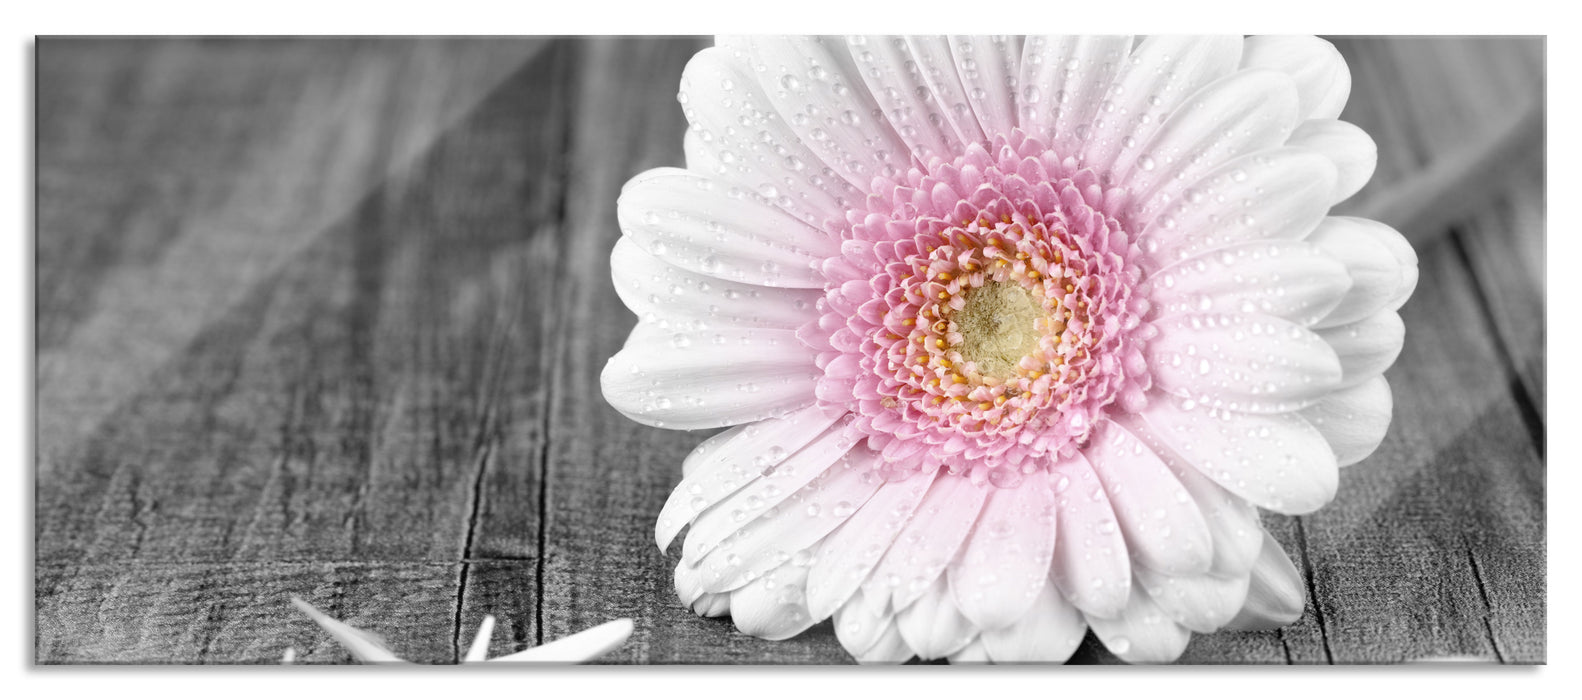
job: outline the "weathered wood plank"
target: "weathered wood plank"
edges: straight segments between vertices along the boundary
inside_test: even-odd
[[[38,566],[35,651],[37,663],[110,663],[133,664],[198,663],[278,663],[288,647],[294,648],[298,663],[349,663],[351,656],[320,629],[289,604],[292,593],[334,617],[383,636],[396,654],[416,662],[441,662],[455,659],[452,631],[459,565],[452,562],[323,562],[160,563],[51,564]]]
[[[113,563],[222,568],[233,562],[257,562],[256,572],[278,565],[277,605],[297,584],[286,561],[444,562],[452,574],[443,622],[445,653],[428,659],[450,659],[468,554],[533,560],[538,555],[536,462],[543,450],[536,294],[558,210],[562,135],[554,126],[557,54],[536,41],[444,44],[419,41],[379,45],[378,56],[364,57],[355,43],[325,54],[358,64],[365,72],[198,73],[191,92],[141,105],[142,115],[176,123],[207,120],[202,78],[297,82],[289,94],[302,114],[354,111],[357,134],[340,133],[337,120],[293,123],[314,136],[292,136],[329,154],[297,145],[278,153],[267,139],[253,145],[282,178],[295,172],[333,197],[305,197],[301,206],[320,219],[269,218],[250,178],[216,185],[239,205],[215,219],[199,201],[173,205],[181,234],[137,260],[105,257],[59,263],[73,274],[103,274],[107,291],[86,308],[59,352],[41,349],[40,423],[69,427],[41,444],[35,540],[39,564]],[[394,583],[358,604],[362,615],[415,626]],[[129,607],[102,632],[106,639],[136,639],[146,620],[175,613]],[[130,357],[72,350],[103,332],[127,336],[142,349]],[[326,158],[365,176],[330,182],[312,176]],[[266,66],[277,55],[290,66],[295,45],[280,45],[247,59]],[[114,229],[66,227],[59,235],[83,240],[116,235]],[[481,514],[498,522],[489,541],[474,541],[471,522]],[[40,648],[42,660],[82,659],[62,643]],[[165,659],[206,660],[172,645]],[[58,158],[63,178],[89,166]],[[203,61],[205,43],[187,53],[180,65]],[[215,647],[212,659],[240,659],[235,649]],[[56,604],[49,589],[40,589],[40,611]],[[158,605],[181,602],[127,589]],[[126,158],[156,144],[125,144]],[[275,620],[299,618],[288,608],[276,608]],[[41,264],[40,279],[54,279],[56,267]],[[123,586],[156,585],[158,580],[131,578]],[[104,405],[92,411],[78,410],[88,398]],[[189,180],[216,168],[193,166]],[[148,317],[190,314],[168,323]],[[152,72],[177,70],[149,61]],[[523,118],[544,128],[522,129]]]

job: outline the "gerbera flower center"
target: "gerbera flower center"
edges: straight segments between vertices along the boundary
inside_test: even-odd
[[[1026,285],[1010,282],[990,282],[985,285],[967,290],[963,295],[964,305],[949,320],[963,338],[956,347],[963,359],[972,364],[988,380],[1002,380],[1019,373],[1023,358],[1028,358],[1038,351],[1040,339],[1051,331],[1057,333],[1064,328],[1064,323],[1051,318],[1044,307],[1044,303]]]
[[[819,327],[833,329],[822,398],[833,401],[847,395],[870,442],[892,463],[925,469],[969,458],[998,484],[1008,484],[1047,461],[1038,458],[1083,444],[1111,402],[1140,403],[1149,380],[1141,353],[1148,303],[1132,291],[1140,275],[1135,246],[1109,210],[1120,206],[1125,193],[1104,190],[1093,173],[1058,157],[1040,143],[1015,133],[995,139],[991,150],[975,145],[954,162],[935,161],[927,171],[912,169],[902,183],[869,198],[867,211],[854,212],[843,254],[824,266],[832,278],[825,297],[828,314]]]

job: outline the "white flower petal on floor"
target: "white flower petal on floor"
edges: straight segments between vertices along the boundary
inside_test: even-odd
[[[1327,214],[1372,177],[1378,150],[1369,135],[1337,118],[1350,92],[1350,73],[1337,51],[1319,38],[1159,37],[729,37],[691,59],[681,79],[687,169],[661,168],[632,179],[617,205],[624,236],[611,254],[615,289],[640,322],[601,376],[609,403],[641,423],[679,429],[736,426],[704,441],[682,465],[682,479],[655,523],[661,549],[687,530],[674,580],[679,599],[700,615],[731,615],[742,633],[780,640],[831,617],[840,643],[864,664],[943,658],[967,663],[1064,661],[1089,629],[1122,660],[1161,663],[1177,658],[1194,632],[1288,624],[1302,613],[1302,575],[1258,523],[1258,508],[1294,515],[1315,511],[1336,495],[1340,467],[1361,461],[1383,441],[1392,410],[1384,372],[1400,352],[1404,332],[1397,310],[1417,285],[1417,257],[1401,234],[1377,222]]]
[[[589,662],[617,648],[627,640],[633,630],[632,620],[623,617],[539,646],[492,659],[486,658],[490,639],[495,627],[495,617],[489,615],[484,617],[467,652],[462,659],[463,663],[487,662],[564,664]],[[356,628],[330,617],[299,598],[292,596],[290,602],[327,632],[361,663],[402,664],[408,663],[395,655],[379,635]],[[283,663],[292,663],[295,659],[294,649],[289,649]]]

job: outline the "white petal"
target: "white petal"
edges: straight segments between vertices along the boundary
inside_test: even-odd
[[[788,500],[741,529],[737,535],[714,549],[699,562],[705,573],[704,585],[707,590],[733,590],[758,577],[761,573],[787,562],[797,553],[812,547],[864,505],[882,482],[873,469],[878,454],[860,446],[852,451],[850,458],[841,461],[792,495]]]
[[[804,562],[788,561],[745,586],[731,592],[731,616],[738,630],[746,634],[774,641],[784,640],[803,632],[815,622],[806,609],[804,592],[808,569]]]
[[[1190,640],[1190,632],[1176,622],[1155,604],[1139,585],[1134,585],[1125,610],[1116,618],[1098,618],[1091,615],[1086,616],[1087,622],[1099,638],[1112,653],[1129,663],[1167,663],[1177,659]]]
[[[820,546],[809,577],[808,590],[809,608],[815,618],[822,619],[831,614],[857,592],[861,584],[878,564],[927,492],[934,479],[934,475],[917,475],[902,481],[885,484],[837,530],[826,538]]]
[[[1385,437],[1392,415],[1392,397],[1388,382],[1383,376],[1376,376],[1353,387],[1336,392],[1301,412],[1302,416],[1324,436],[1336,454],[1338,464],[1342,467],[1357,463],[1373,453]]]
[[[957,73],[967,93],[968,102],[984,133],[988,135],[1008,135],[1016,125],[1016,93],[1023,43],[1021,37],[990,36],[951,36],[948,40]]]
[[[1286,514],[1302,514],[1314,511],[1332,499],[1338,484],[1338,471],[1333,453],[1320,433],[1296,414],[1253,415],[1200,406],[1195,401],[1152,394],[1149,406],[1141,415],[1150,431],[1188,463],[1227,490],[1263,508]]]
[[[912,658],[915,654],[900,633],[895,621],[891,620],[886,623],[884,631],[878,640],[866,650],[853,656],[860,664],[901,664]]]
[[[679,92],[683,110],[701,148],[713,153],[711,160],[724,168],[704,171],[741,183],[743,188],[763,194],[773,187],[775,205],[821,230],[836,233],[845,226],[845,209],[863,199],[861,193],[832,171],[827,172],[819,159],[781,117],[749,70],[745,59],[733,57],[730,48],[716,47],[703,50],[693,57],[683,72]]]
[[[623,617],[534,648],[487,660],[487,662],[580,663],[595,659],[618,647],[626,641],[633,629],[633,621]]]
[[[1160,334],[1149,343],[1146,353],[1156,386],[1172,394],[1245,412],[1287,412],[1309,404],[1333,390],[1341,381],[1342,365],[1331,346],[1320,336],[1292,322],[1260,314],[1233,313],[1171,315],[1154,322]]]
[[[630,238],[622,237],[617,241],[611,256],[612,275],[615,288],[622,301],[643,321],[653,324],[667,322],[678,330],[690,330],[716,326],[741,326],[795,330],[817,318],[816,303],[823,296],[822,289],[777,289],[726,281],[676,267],[642,250]],[[700,336],[705,342],[715,342],[712,333]]]
[[[1117,616],[1124,607],[1130,586],[1131,571],[1128,547],[1118,526],[1115,513],[1102,485],[1087,459],[1079,453],[1056,464],[1052,473],[1053,489],[1057,497],[1057,537],[1051,569],[1051,579],[1066,599],[1085,612],[1106,617]]]
[[[357,628],[330,617],[296,596],[291,596],[291,603],[328,633],[357,660],[364,663],[407,663],[390,652],[384,640],[377,635]]]
[[[711,437],[696,447],[683,463],[683,479],[672,492],[657,518],[656,540],[661,550],[667,549],[678,532],[705,510],[760,476],[765,469],[774,467],[827,430],[841,416],[829,415],[816,406],[808,406],[785,416],[735,428]]]
[[[1159,127],[1192,93],[1235,70],[1242,50],[1242,38],[1238,36],[1200,36],[1161,35],[1145,37],[1137,46],[1115,80],[1116,85],[1102,104],[1079,160],[1099,173],[1114,172],[1117,182],[1135,164],[1143,146]]]
[[[1027,105],[1018,115],[1024,131],[1040,139],[1059,153],[1078,153],[1085,139],[1091,137],[1090,125],[1116,74],[1128,59],[1132,41],[1131,36],[1028,36],[1025,41],[1018,83],[1024,86],[1036,86],[1041,94],[1037,105]]]
[[[1400,234],[1389,226],[1373,220],[1351,217],[1327,217],[1307,239],[1344,263],[1354,283],[1339,305],[1317,324],[1318,328],[1332,327],[1354,322],[1373,315],[1382,310],[1394,310],[1404,303],[1416,285],[1418,274],[1416,253]]]
[[[1301,105],[1299,113],[1302,119],[1332,119],[1339,116],[1349,96],[1351,85],[1351,76],[1343,57],[1330,42],[1311,36],[1255,36],[1247,39],[1242,61],[1242,67],[1278,70],[1289,75],[1297,85]]]
[[[1266,533],[1257,565],[1253,568],[1247,599],[1243,608],[1226,627],[1233,630],[1268,630],[1291,624],[1301,617],[1304,609],[1304,580],[1277,541]]]
[[[898,635],[894,629],[893,616],[888,607],[888,599],[867,598],[859,589],[833,613],[833,624],[838,639],[846,650],[855,657],[861,658],[861,654],[882,641],[887,632]]]
[[[1240,576],[1253,566],[1262,543],[1262,531],[1257,510],[1252,504],[1228,492],[1179,458],[1167,447],[1160,446],[1155,450],[1167,463],[1197,504],[1209,527],[1213,542],[1214,557],[1210,572],[1223,577]]]
[[[980,629],[998,629],[1012,624],[1031,606],[1041,590],[1046,588],[1056,534],[1056,512],[1047,472],[1039,471],[1025,476],[1016,488],[997,488],[987,497],[976,526],[947,572],[947,579],[958,608]]]
[[[1377,146],[1371,137],[1360,128],[1350,123],[1331,119],[1316,119],[1302,122],[1293,133],[1288,141],[1289,146],[1308,149],[1322,154],[1336,164],[1337,176],[1335,187],[1330,197],[1330,203],[1337,203],[1350,197],[1358,191],[1371,179],[1377,165]]]
[[[690,128],[685,131],[683,138],[684,161],[688,170],[704,174],[718,175],[724,172],[725,168],[712,148],[711,144],[703,141],[699,131]]]
[[[992,662],[980,637],[973,640],[959,650],[951,654],[947,657],[951,664],[988,664]]]
[[[674,587],[678,598],[685,606],[690,606],[704,594],[701,584],[701,570],[694,565],[682,561],[678,563],[674,571]]]
[[[684,605],[692,609],[696,615],[707,617],[718,617],[730,613],[730,599],[728,593],[707,593],[702,586],[702,570],[695,565],[682,560],[677,564],[674,574],[674,584],[678,598]]]
[[[974,485],[965,475],[942,474],[934,482],[923,500],[863,587],[869,597],[889,595],[892,609],[902,609],[922,595],[942,574],[975,524],[990,487]]]
[[[1244,242],[1205,252],[1162,268],[1151,276],[1149,296],[1161,315],[1214,311],[1219,312],[1258,313],[1281,318],[1306,326],[1316,322],[1337,305],[1352,283],[1344,265],[1312,244],[1302,241],[1275,240]]]
[[[978,633],[971,622],[957,609],[944,579],[940,577],[927,587],[920,597],[896,615],[896,625],[902,637],[919,657],[926,660],[945,657],[957,651],[972,641]]]
[[[860,190],[867,191],[874,177],[892,178],[910,168],[910,149],[890,127],[873,96],[869,93],[843,41],[832,37],[796,36],[759,36],[746,40],[751,63],[760,84],[778,113],[816,154],[821,161]]]
[[[839,239],[802,222],[748,192],[739,197],[730,196],[732,185],[701,174],[675,168],[658,168],[638,175],[626,184],[617,202],[618,221],[624,234],[646,251],[684,269],[727,280],[763,286],[822,289],[825,282],[821,269],[824,259],[840,253]]]
[[[1383,311],[1354,323],[1320,330],[1319,335],[1332,346],[1339,358],[1344,374],[1340,387],[1345,388],[1355,386],[1380,375],[1393,364],[1403,348],[1405,330],[1403,321],[1396,311]]]
[[[1129,187],[1138,201],[1146,201],[1155,191],[1197,180],[1216,168],[1240,156],[1282,145],[1296,125],[1297,95],[1288,77],[1270,71],[1241,71],[1222,78],[1191,95],[1140,148],[1135,167],[1127,173],[1116,173],[1117,183]],[[1327,196],[1333,184],[1326,182],[1322,192]]]
[[[1236,577],[1226,578],[1209,573],[1190,576],[1177,576],[1162,574],[1139,568],[1136,573],[1138,580],[1156,605],[1179,624],[1194,632],[1211,633],[1223,627],[1238,614],[1247,596],[1250,574],[1244,573]]]
[[[464,658],[462,663],[472,663],[484,661],[487,657],[496,619],[493,615],[486,615],[481,622]]]
[[[823,375],[813,363],[813,355],[790,330],[721,327],[714,332],[691,332],[662,328],[657,324],[639,323],[622,350],[609,360],[600,376],[605,399],[626,416],[646,425],[676,429],[714,428],[760,420],[785,413],[812,403],[817,379]]]
[[[861,76],[891,124],[919,162],[927,163],[932,156],[949,161],[965,151],[965,145],[945,114],[944,99],[935,95],[923,73],[922,64],[912,56],[907,40],[899,37],[874,36],[848,38],[848,46],[861,72]],[[954,85],[959,93],[959,81]]]
[[[696,615],[703,617],[723,617],[730,614],[730,593],[704,593],[692,603],[691,608]]]
[[[991,659],[999,663],[1065,662],[1080,644],[1086,632],[1086,625],[1079,610],[1065,599],[1054,585],[1043,587],[1028,612],[1012,625],[982,632],[981,639]]]
[[[769,470],[765,469],[766,474],[756,479],[698,516],[683,545],[683,559],[690,562],[697,562],[722,542],[847,457],[856,439],[848,420],[843,420]],[[705,590],[709,588],[705,577]]]
[[[1212,561],[1212,539],[1202,515],[1188,493],[1160,458],[1139,439],[1113,421],[1105,421],[1094,433],[1083,453],[1104,486],[1132,556],[1140,565],[1159,571],[1178,573],[1199,573],[1207,571]]]
[[[935,104],[931,113],[940,113],[962,143],[975,143],[986,144],[988,140],[970,106],[966,88],[962,84],[954,65],[954,61],[947,37],[941,36],[912,36],[905,39],[908,50],[915,60],[932,93]]]
[[[1328,210],[1335,174],[1334,165],[1324,156],[1298,149],[1278,149],[1250,155],[1230,162],[1194,181],[1171,182],[1141,207],[1138,220],[1148,222],[1138,240],[1151,259],[1162,265],[1231,244],[1272,239],[1296,240],[1316,228]]]

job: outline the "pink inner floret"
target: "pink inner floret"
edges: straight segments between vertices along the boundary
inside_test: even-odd
[[[958,473],[970,464],[972,478],[1004,487],[1082,445],[1113,403],[1128,413],[1142,409],[1150,381],[1142,349],[1155,330],[1147,321],[1149,303],[1136,289],[1141,276],[1139,251],[1116,218],[1128,198],[1125,190],[1102,188],[1095,173],[1059,156],[1038,141],[1017,132],[995,138],[988,149],[974,143],[955,161],[932,160],[925,172],[914,166],[901,182],[875,180],[865,208],[850,212],[840,254],[823,263],[828,282],[820,320],[798,334],[820,352],[818,399],[833,409],[852,410],[871,447],[883,454],[887,479],[943,467]],[[1025,344],[1007,350],[1006,344],[1024,336]]]

